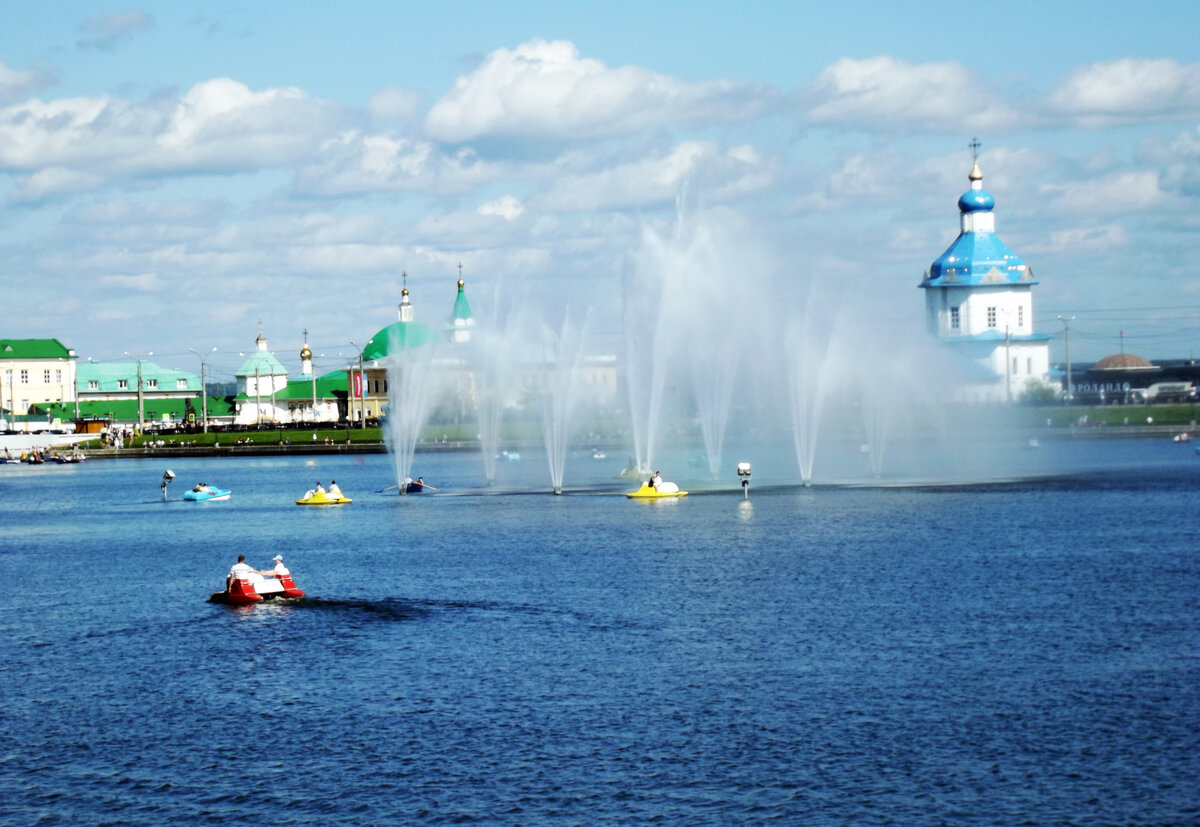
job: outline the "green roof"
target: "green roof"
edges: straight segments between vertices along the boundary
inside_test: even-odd
[[[339,396],[344,397],[347,392],[347,372],[338,370],[316,378],[316,396],[318,400],[326,399],[332,399]],[[311,400],[313,396],[313,382],[311,378],[289,380],[284,388],[274,394],[274,400]],[[254,399],[252,395],[240,393],[234,399],[243,400]],[[271,395],[263,394],[264,398]]]
[[[42,417],[47,414],[65,421],[75,419],[112,419],[120,421],[135,421],[139,418],[137,400],[88,400],[75,403],[41,403],[30,408],[31,412],[36,410]],[[161,421],[165,413],[174,421],[184,421],[189,413],[194,413],[198,421],[203,409],[199,399],[179,398],[152,398],[144,400],[143,413],[145,421]],[[209,418],[233,416],[233,410],[227,397],[208,397],[207,408]]]
[[[463,281],[460,280],[458,284],[458,291],[451,317],[451,321],[455,321],[459,320],[466,321],[471,319],[471,311],[465,294]]]
[[[74,358],[75,354],[64,346],[56,339],[0,339],[0,359],[37,359]]]
[[[112,362],[100,363],[82,362],[76,366],[76,386],[79,393],[106,393],[137,391],[138,362]],[[200,390],[199,377],[194,373],[161,367],[152,362],[141,361],[143,390],[150,389],[162,392],[175,391],[190,391],[197,394]],[[178,384],[181,379],[184,383],[182,388]],[[97,387],[91,387],[92,382],[97,383]],[[125,387],[120,386],[121,381],[126,383]]]
[[[379,330],[363,350],[362,357],[366,362],[384,358],[390,354],[441,342],[442,338],[431,328],[419,322],[411,321],[399,321]]]
[[[254,350],[235,375],[239,377],[287,375],[287,370],[272,353],[265,350]]]

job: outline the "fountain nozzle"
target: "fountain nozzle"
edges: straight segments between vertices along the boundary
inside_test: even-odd
[[[744,499],[748,499],[748,488],[750,481],[752,471],[750,462],[739,462],[737,466],[737,474],[741,481],[744,495]]]

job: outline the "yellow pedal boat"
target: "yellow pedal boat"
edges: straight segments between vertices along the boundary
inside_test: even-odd
[[[325,491],[318,491],[310,497],[299,499],[295,501],[297,505],[312,506],[323,506],[348,504],[352,502],[352,499],[344,496],[338,497],[330,497]]]
[[[664,487],[668,485],[676,490],[659,490],[645,483],[644,482],[636,492],[627,492],[626,497],[634,499],[663,499],[676,498],[687,496],[688,492],[679,490],[674,484],[666,483]]]

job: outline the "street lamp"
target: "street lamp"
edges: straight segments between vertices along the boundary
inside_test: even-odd
[[[203,433],[208,433],[207,408],[206,371],[206,361],[208,356],[212,353],[217,351],[217,347],[213,346],[210,351],[202,354],[191,347],[187,349],[200,359],[201,367],[201,389],[200,387],[202,406],[202,423]]]
[[[1066,399],[1068,404],[1072,403],[1073,395],[1072,374],[1069,345],[1070,339],[1070,333],[1069,322],[1074,320],[1076,316],[1070,316],[1058,315],[1058,320],[1063,321],[1065,328],[1065,355],[1067,375]]]
[[[144,418],[144,399],[142,369],[142,358],[133,356],[130,352],[124,352],[125,357],[136,358],[137,362],[137,390],[138,412],[138,429],[141,434],[145,433]],[[153,356],[153,350],[146,355]]]
[[[365,429],[366,425],[365,405],[366,403],[366,394],[367,390],[365,377],[363,374],[363,365],[362,350],[353,340],[348,343],[355,347],[358,355],[358,361],[359,369],[358,373],[359,391],[359,409],[361,422],[360,427]],[[352,396],[354,392],[353,382],[351,382],[350,392]],[[374,340],[368,340],[369,343]]]

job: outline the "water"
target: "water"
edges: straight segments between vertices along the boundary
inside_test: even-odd
[[[727,492],[657,503],[626,501],[612,476],[624,463],[572,459],[573,477],[595,494],[490,496],[490,491],[546,491],[542,456],[498,464],[495,488],[483,484],[476,455],[416,456],[415,467],[440,493],[402,498],[375,492],[395,482],[389,457],[93,461],[80,466],[0,467],[0,822],[16,824],[160,824],[166,822],[349,824],[465,822],[540,824],[641,823],[1191,823],[1200,818],[1194,783],[1200,772],[1200,576],[1194,532],[1200,459],[1186,446],[1141,442],[1044,445],[1084,474],[1065,479],[971,486],[875,487],[772,485],[770,463],[757,456],[748,504],[730,478]],[[205,603],[240,551],[258,568],[282,551],[309,601],[236,609]],[[316,479],[332,478],[356,501],[339,509],[303,509],[291,504]],[[228,503],[180,503],[183,487],[201,479],[234,490]],[[165,504],[157,487],[166,466],[179,475]]]

